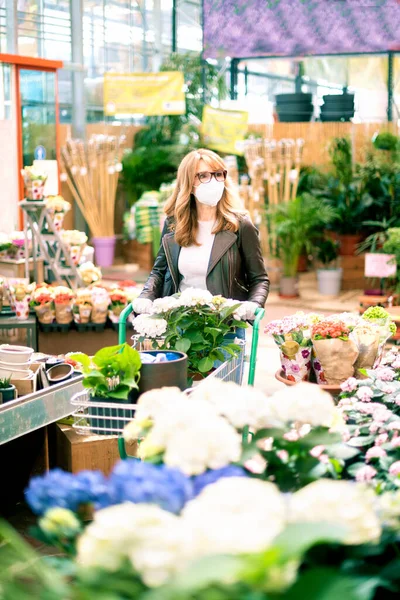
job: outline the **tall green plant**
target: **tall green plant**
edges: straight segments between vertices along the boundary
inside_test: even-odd
[[[270,228],[270,237],[272,253],[283,262],[283,276],[288,277],[296,277],[299,257],[305,247],[306,253],[312,253],[315,247],[316,239],[320,236],[321,230],[334,220],[336,215],[335,210],[331,206],[322,204],[319,200],[308,194],[304,194],[292,201],[267,209],[267,217]]]

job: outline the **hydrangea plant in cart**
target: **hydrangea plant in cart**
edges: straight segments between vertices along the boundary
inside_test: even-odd
[[[171,349],[186,353],[188,357],[188,367],[189,377],[205,377],[214,367],[216,361],[225,361],[230,357],[235,357],[239,355],[242,347],[234,342],[235,333],[238,328],[246,328],[247,324],[242,320],[245,316],[240,302],[218,296],[212,296],[210,292],[204,290],[188,289],[183,292],[174,296],[154,300],[151,315],[140,315],[134,319],[133,324],[142,341],[146,338],[154,338],[154,348]]]

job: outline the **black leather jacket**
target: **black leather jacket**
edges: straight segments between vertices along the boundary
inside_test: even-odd
[[[216,234],[212,249],[206,278],[207,288],[213,295],[220,295],[240,301],[252,301],[264,307],[268,294],[270,282],[266,270],[261,250],[258,231],[249,218],[241,217],[240,224],[238,232],[222,231]],[[181,247],[176,243],[174,233],[170,231],[173,220],[167,219],[162,234],[162,242],[152,270],[141,294],[140,298],[154,299],[172,295],[178,292],[181,278],[178,268],[178,260]]]

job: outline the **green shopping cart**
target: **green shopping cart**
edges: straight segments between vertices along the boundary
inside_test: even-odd
[[[118,445],[121,458],[127,458],[124,440],[122,436],[124,427],[132,420],[137,404],[118,404],[118,408],[113,402],[98,402],[91,399],[87,390],[75,395],[71,400],[72,404],[77,407],[74,413],[74,427],[78,433],[87,434],[95,432],[96,434],[118,436]],[[240,340],[238,345],[242,346],[242,350],[239,355],[228,359],[215,369],[207,378],[215,378],[226,381],[242,381],[245,364],[245,341]],[[265,313],[264,309],[258,308],[252,326],[252,335],[249,359],[249,366],[247,382],[250,386],[254,386],[260,323]],[[125,343],[127,334],[127,321],[133,310],[131,304],[120,314],[119,329],[119,343]],[[247,427],[243,434],[245,441],[248,437]]]

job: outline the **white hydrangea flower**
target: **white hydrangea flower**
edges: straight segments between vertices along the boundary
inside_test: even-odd
[[[336,416],[337,410],[330,394],[316,385],[304,382],[302,382],[297,385],[277,391],[269,400],[271,409],[277,420],[283,423],[294,422],[305,423],[315,426],[323,426],[330,427],[336,420]]]
[[[109,571],[114,571],[118,569],[124,559],[128,558],[136,571],[140,573],[144,583],[150,587],[162,585],[173,575],[186,566],[190,558],[190,532],[184,528],[182,520],[178,517],[154,505],[124,503],[119,505],[112,506],[96,512],[93,521],[86,529],[84,533],[78,541],[78,562],[82,565],[88,567],[99,567]]]
[[[286,509],[284,497],[274,484],[255,479],[235,477],[221,479],[203,489],[199,496],[187,504],[182,514],[183,521],[193,532],[196,554],[201,555],[221,553],[237,554],[259,552],[268,548],[275,537],[281,532],[285,525],[285,517]]]
[[[310,484],[293,494],[290,499],[289,518],[290,522],[313,522],[317,523],[328,522],[344,526],[348,532],[343,543],[354,545],[377,542],[381,534],[381,526],[378,518],[374,510],[373,502],[374,492],[371,496],[364,486],[351,482],[322,479]]]
[[[192,288],[188,288],[182,292],[179,298],[179,305],[189,307],[194,307],[198,305],[204,305],[211,304],[213,297],[209,291],[201,289]]]
[[[157,338],[161,336],[166,332],[168,325],[167,321],[164,319],[160,319],[148,314],[141,314],[133,319],[132,323],[134,328],[139,335],[149,338]]]
[[[167,297],[161,298],[154,300],[151,311],[152,314],[163,314],[167,313],[180,306],[180,303],[178,299],[171,296]]]
[[[138,399],[135,415],[135,419],[140,420],[156,417],[159,412],[165,408],[171,411],[173,410],[175,404],[186,400],[186,398],[178,387],[164,387],[160,388],[154,389],[140,395]]]
[[[240,386],[233,382],[226,382],[219,380],[210,381],[206,380],[196,387],[192,394],[193,398],[206,401],[212,404],[221,416],[225,416],[234,427],[241,429],[248,424],[252,429],[257,430],[267,427],[274,427],[282,424],[281,420],[277,417],[272,409],[270,401],[261,391],[249,386]]]

